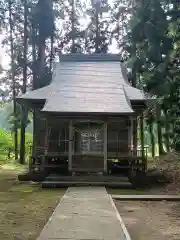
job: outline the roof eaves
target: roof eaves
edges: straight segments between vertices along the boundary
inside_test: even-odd
[[[123,89],[126,100],[128,105],[132,112],[134,112],[134,110],[132,108],[130,99],[128,97],[124,86],[123,85]]]
[[[34,90],[27,92],[26,93],[21,95],[16,98],[16,99],[23,100],[21,99],[29,100],[33,99],[37,100],[35,99],[40,100],[44,100],[46,99],[48,95],[48,91],[50,90],[49,85],[48,86]]]

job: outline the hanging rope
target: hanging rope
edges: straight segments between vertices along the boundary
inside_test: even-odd
[[[92,128],[89,126],[88,125],[88,129],[84,131],[82,130],[84,129],[75,128],[74,126],[73,130],[74,128],[74,131],[78,132],[82,135],[85,136],[90,139],[90,138],[94,138],[97,142],[98,141],[98,137],[97,136],[100,131],[101,133],[101,129],[102,131],[104,126],[99,127],[101,128],[95,128],[97,129]]]

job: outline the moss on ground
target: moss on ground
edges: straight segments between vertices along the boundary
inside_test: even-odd
[[[31,240],[36,240],[42,229],[54,210],[60,199],[63,195],[66,189],[42,189],[39,184],[21,183],[17,182],[17,175],[21,169],[15,167],[15,169],[0,169],[0,239],[7,240],[18,240],[22,239]]]

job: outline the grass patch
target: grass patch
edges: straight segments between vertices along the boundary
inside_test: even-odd
[[[11,162],[1,163],[0,166],[0,170],[4,170],[8,171],[8,170],[12,171],[21,172],[25,170],[25,168],[26,170],[28,166],[27,165],[23,165],[13,162],[15,161],[9,161]]]
[[[19,240],[23,239],[30,240],[36,240],[42,229],[54,210],[60,199],[63,195],[66,189],[42,189],[39,184],[20,183],[16,180],[17,174],[22,170],[18,168],[11,170],[13,169],[2,169],[1,167],[0,172],[0,239],[7,240]]]

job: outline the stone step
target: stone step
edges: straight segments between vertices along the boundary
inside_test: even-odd
[[[81,175],[79,176],[61,176],[55,175],[51,175],[46,178],[46,181],[64,181],[62,182],[69,181],[74,181],[95,182],[126,182],[128,181],[128,178],[123,176],[96,176],[98,175],[86,176]]]
[[[102,182],[104,181],[99,182],[77,181],[43,181],[41,184],[42,188],[56,188],[73,187],[91,186],[97,186],[112,187],[110,188],[114,187],[124,189],[131,189],[132,187],[132,185],[128,182]]]

